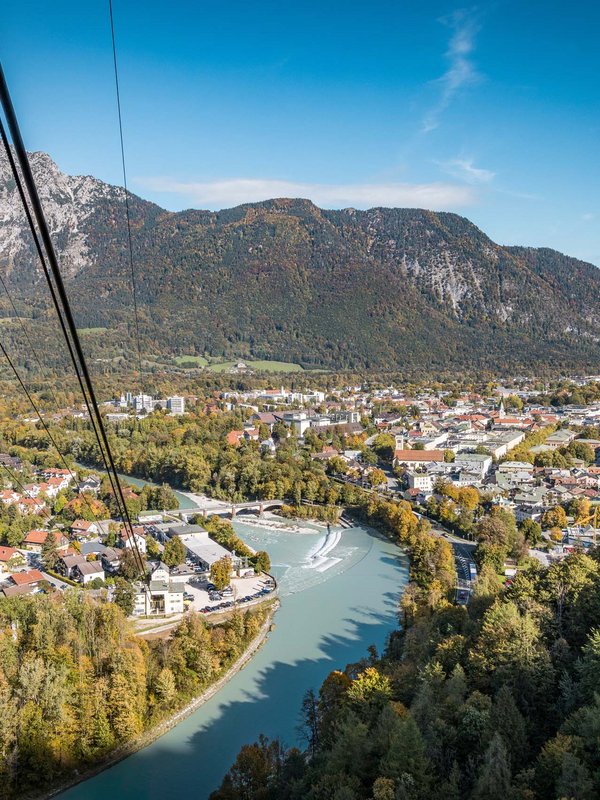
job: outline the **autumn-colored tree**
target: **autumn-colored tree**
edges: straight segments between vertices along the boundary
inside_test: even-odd
[[[186,551],[185,547],[179,536],[174,536],[166,543],[162,556],[162,560],[167,566],[172,567],[179,565],[185,561]]]
[[[567,516],[562,506],[557,505],[544,513],[541,519],[541,524],[543,529],[546,530],[553,528],[565,528],[567,524]]]
[[[232,571],[232,560],[230,557],[226,556],[211,564],[210,574],[211,579],[217,589],[222,589],[229,585]]]

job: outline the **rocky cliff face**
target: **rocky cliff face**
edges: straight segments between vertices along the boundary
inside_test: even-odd
[[[415,209],[321,210],[307,200],[279,199],[218,212],[190,211],[172,214],[137,197],[130,198],[134,250],[144,345],[148,353],[202,352],[281,359],[334,368],[370,369],[427,368],[528,368],[547,363],[561,369],[597,366],[600,356],[600,270],[551,250],[499,247],[464,217]],[[108,327],[105,351],[118,346],[127,358],[132,305],[123,190],[92,178],[64,175],[45,153],[33,153],[31,163],[80,325]],[[4,153],[0,157],[0,269],[43,331],[46,301],[30,237]],[[6,302],[0,298],[0,313],[13,314]]]

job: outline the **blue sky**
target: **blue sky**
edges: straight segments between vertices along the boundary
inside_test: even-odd
[[[600,4],[584,0],[569,7],[561,0],[500,0],[471,7],[442,2],[325,0],[239,2],[114,0],[129,181],[131,190],[168,208],[221,208],[273,196],[305,196],[326,207],[416,206],[465,214],[499,243],[549,246],[600,265],[600,50],[597,45]],[[64,171],[92,175],[116,184],[121,180],[107,0],[57,0],[41,2],[5,0],[0,31],[0,53],[29,150],[47,150]]]

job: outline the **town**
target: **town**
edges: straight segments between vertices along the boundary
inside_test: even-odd
[[[458,602],[466,602],[477,574],[474,544],[477,520],[488,509],[500,509],[513,516],[526,545],[519,553],[507,552],[496,570],[512,580],[518,567],[518,556],[530,555],[547,564],[579,548],[589,549],[596,543],[600,489],[600,403],[539,403],[539,391],[515,385],[494,387],[490,393],[424,388],[410,394],[400,389],[351,386],[322,390],[291,391],[285,388],[219,392],[207,398],[172,396],[164,400],[128,392],[102,406],[109,427],[117,430],[128,420],[160,420],[160,414],[181,418],[203,417],[244,420],[238,429],[227,423],[223,429],[221,447],[232,452],[250,447],[268,464],[291,440],[304,449],[330,486],[341,488],[323,505],[343,505],[346,490],[371,492],[407,503],[453,543],[456,557]],[[237,537],[228,521],[239,513],[263,516],[266,506],[277,513],[311,513],[317,518],[336,521],[340,510],[326,516],[308,491],[296,498],[258,491],[254,497],[225,499],[195,492],[191,509],[181,510],[169,487],[150,491],[141,509],[139,489],[125,483],[124,494],[136,512],[131,532],[119,516],[108,513],[110,494],[97,471],[75,467],[39,467],[21,460],[17,446],[0,456],[4,487],[0,494],[3,509],[21,520],[17,532],[9,526],[0,550],[1,590],[6,597],[79,587],[120,604],[135,618],[180,616],[189,609],[215,613],[268,597],[275,589],[266,554],[257,555]],[[58,414],[61,421],[86,417],[80,408]],[[581,386],[597,384],[600,379],[592,377],[579,380]],[[137,560],[148,578],[142,582]]]

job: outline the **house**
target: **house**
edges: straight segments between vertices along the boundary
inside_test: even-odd
[[[148,585],[138,584],[135,598],[134,615],[139,616],[159,616],[183,613],[184,609],[184,583],[182,578],[176,579],[171,577],[169,568],[161,562],[151,571]]]
[[[147,546],[144,528],[143,526],[133,526],[131,531],[123,528],[120,535],[121,546],[126,549],[135,549],[141,554],[145,554],[147,550]]]
[[[18,493],[11,489],[8,489],[0,491],[0,500],[3,504],[8,506],[18,504],[22,496],[18,494]]]
[[[409,490],[416,490],[418,494],[420,492],[426,495],[431,494],[436,477],[433,473],[412,471],[408,473],[408,482]]]
[[[9,568],[8,565],[12,558],[16,555],[20,555],[18,549],[6,546],[0,546],[0,573],[8,571]]]
[[[62,489],[66,488],[65,482],[62,478],[58,477],[53,477],[48,479],[46,483],[45,494],[50,498],[55,498],[59,493]]]
[[[23,572],[13,572],[10,578],[10,580],[14,586],[26,586],[37,587],[39,583],[45,579],[39,569],[30,569]]]
[[[238,430],[235,430],[228,432],[225,438],[227,443],[231,446],[237,447],[239,445],[240,441],[243,436],[244,432]]]
[[[269,428],[269,432],[272,432],[273,427],[277,421],[277,420],[273,413],[269,412],[259,412],[252,415],[251,421],[259,426],[264,425]]]
[[[113,573],[113,574],[119,571],[121,558],[123,550],[110,547],[105,547],[100,554],[100,560],[106,572]]]
[[[57,572],[67,578],[74,579],[74,570],[77,565],[85,562],[86,561],[85,557],[80,554],[75,554],[73,555],[63,555],[58,561],[56,567]]]
[[[67,469],[60,469],[57,467],[47,467],[39,471],[40,475],[47,480],[51,478],[60,478],[63,483],[63,488],[66,489],[73,479],[72,473]]]
[[[99,561],[86,561],[85,559],[75,564],[72,570],[73,579],[84,584],[84,585],[97,578],[104,580],[105,575],[102,563]]]
[[[21,497],[18,503],[18,506],[22,514],[37,515],[45,515],[49,512],[46,503],[40,499],[27,497]]]
[[[540,503],[532,504],[524,503],[516,506],[514,511],[516,522],[520,523],[527,519],[539,522],[545,509],[544,505]]]
[[[47,539],[49,532],[45,530],[30,530],[24,538],[23,544],[31,551],[38,554],[42,553],[42,548]],[[58,550],[65,549],[69,546],[69,540],[59,531],[53,531]]]
[[[518,566],[517,561],[513,559],[505,559],[504,564],[504,573],[505,577],[509,578],[513,578],[517,575]]]
[[[101,479],[97,476],[93,475],[87,477],[80,482],[77,487],[78,493],[89,492],[94,494],[98,493],[101,487]]]
[[[99,526],[96,522],[78,519],[71,524],[71,534],[77,539],[81,539],[90,538],[99,534],[100,530]]]
[[[11,469],[14,471],[22,472],[23,468],[23,463],[18,457],[14,457],[4,453],[0,454],[0,464]]]

